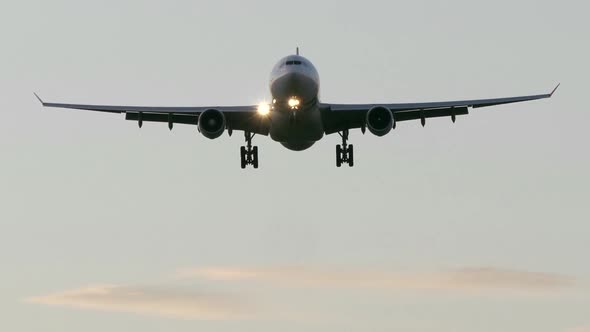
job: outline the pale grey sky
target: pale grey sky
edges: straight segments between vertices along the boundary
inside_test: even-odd
[[[8,331],[316,331],[489,331],[584,332],[590,330],[590,208],[588,78],[590,74],[587,14],[590,6],[585,1],[366,1],[351,3],[324,1],[25,1],[0,1],[0,186],[0,295],[0,329]],[[356,168],[335,169],[333,152],[340,139],[331,135],[306,152],[294,153],[262,136],[254,140],[260,146],[261,170],[239,169],[240,134],[211,141],[200,136],[194,127],[178,126],[170,133],[165,124],[146,124],[143,130],[115,115],[41,108],[31,93],[37,90],[45,99],[68,102],[162,105],[249,104],[268,97],[267,77],[276,60],[298,47],[317,66],[322,80],[322,99],[327,102],[396,102],[495,97],[549,92],[558,81],[563,85],[552,100],[476,110],[453,125],[449,119],[429,120],[424,130],[419,123],[404,123],[384,139],[354,132]]]

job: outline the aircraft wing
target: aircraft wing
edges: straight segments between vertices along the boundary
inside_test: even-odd
[[[414,103],[372,104],[323,104],[321,105],[326,135],[348,129],[359,128],[365,126],[367,112],[372,108],[379,106],[389,108],[393,114],[396,121],[421,120],[424,126],[426,118],[443,117],[451,117],[455,122],[455,117],[461,115],[465,115],[469,113],[469,108],[478,108],[543,99],[552,97],[559,85],[549,94],[533,95],[514,97],[487,99],[436,102]]]
[[[203,112],[210,109],[218,110],[224,113],[229,128],[233,130],[241,130],[263,135],[268,135],[269,129],[269,122],[268,118],[259,116],[257,112],[258,105],[240,106],[198,106],[194,107],[190,106],[173,107],[167,106],[162,107],[152,106],[124,106],[102,105],[73,104],[44,102],[36,93],[35,95],[44,107],[49,107],[101,112],[125,114],[125,119],[140,122],[161,122],[168,123],[171,130],[174,123],[180,124],[197,125],[199,115]]]

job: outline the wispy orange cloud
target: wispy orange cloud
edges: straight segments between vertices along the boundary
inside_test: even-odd
[[[236,304],[235,299],[218,294],[194,293],[183,291],[177,291],[163,288],[133,287],[110,285],[100,285],[75,289],[43,296],[29,298],[25,302],[47,305],[115,312],[122,312],[171,318],[193,320],[223,320],[250,319],[253,315],[242,305]]]
[[[590,325],[586,326],[582,326],[574,328],[567,330],[567,332],[590,332]]]
[[[574,282],[571,278],[559,275],[545,273],[493,268],[469,268],[437,272],[407,273],[397,273],[381,270],[355,269],[335,269],[300,267],[248,268],[210,267],[204,268],[183,269],[177,272],[177,278],[195,278],[219,281],[247,281],[271,283],[276,286],[289,287],[328,287],[351,288],[405,289],[464,290],[479,291],[484,290],[547,291],[558,290],[571,286]]]
[[[186,288],[107,285],[100,285],[73,289],[42,296],[32,297],[24,301],[29,303],[113,312],[120,312],[187,320],[237,320],[266,319],[270,316],[274,319],[291,320],[309,319],[310,315],[300,315],[284,306],[284,296],[290,296],[288,289],[315,291],[324,289],[357,290],[378,290],[380,295],[386,291],[409,290],[419,291],[426,290],[477,293],[490,291],[495,294],[499,291],[520,292],[546,292],[562,290],[574,285],[574,280],[565,276],[543,273],[493,268],[469,268],[438,272],[400,273],[376,269],[352,269],[317,267],[291,266],[293,267],[265,267],[251,268],[211,267],[187,269],[177,272],[177,278],[213,282],[216,290],[222,288],[247,291],[239,296],[231,296],[227,293],[195,292]],[[588,329],[580,328],[567,332],[590,332]]]

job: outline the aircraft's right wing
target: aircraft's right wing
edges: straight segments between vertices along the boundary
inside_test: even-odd
[[[246,131],[263,135],[268,135],[269,129],[269,119],[258,115],[258,105],[238,106],[188,106],[175,107],[165,106],[161,107],[153,106],[124,106],[52,103],[44,102],[36,93],[35,95],[44,107],[48,107],[92,111],[112,113],[124,113],[126,120],[138,121],[138,123],[149,122],[162,122],[167,123],[171,129],[174,123],[180,124],[197,125],[200,114],[206,110],[213,109],[223,112],[225,116],[229,128],[233,130],[239,130]]]

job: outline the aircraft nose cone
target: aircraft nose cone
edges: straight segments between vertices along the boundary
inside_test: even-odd
[[[294,72],[290,73],[289,73],[283,76],[284,83],[292,86],[299,85],[301,81],[302,83],[303,78],[301,77],[304,75]]]
[[[317,94],[317,85],[314,80],[303,73],[295,72],[291,72],[283,75],[274,82],[272,89],[273,96],[278,99],[287,99],[291,97],[296,96],[304,101],[313,99]]]

